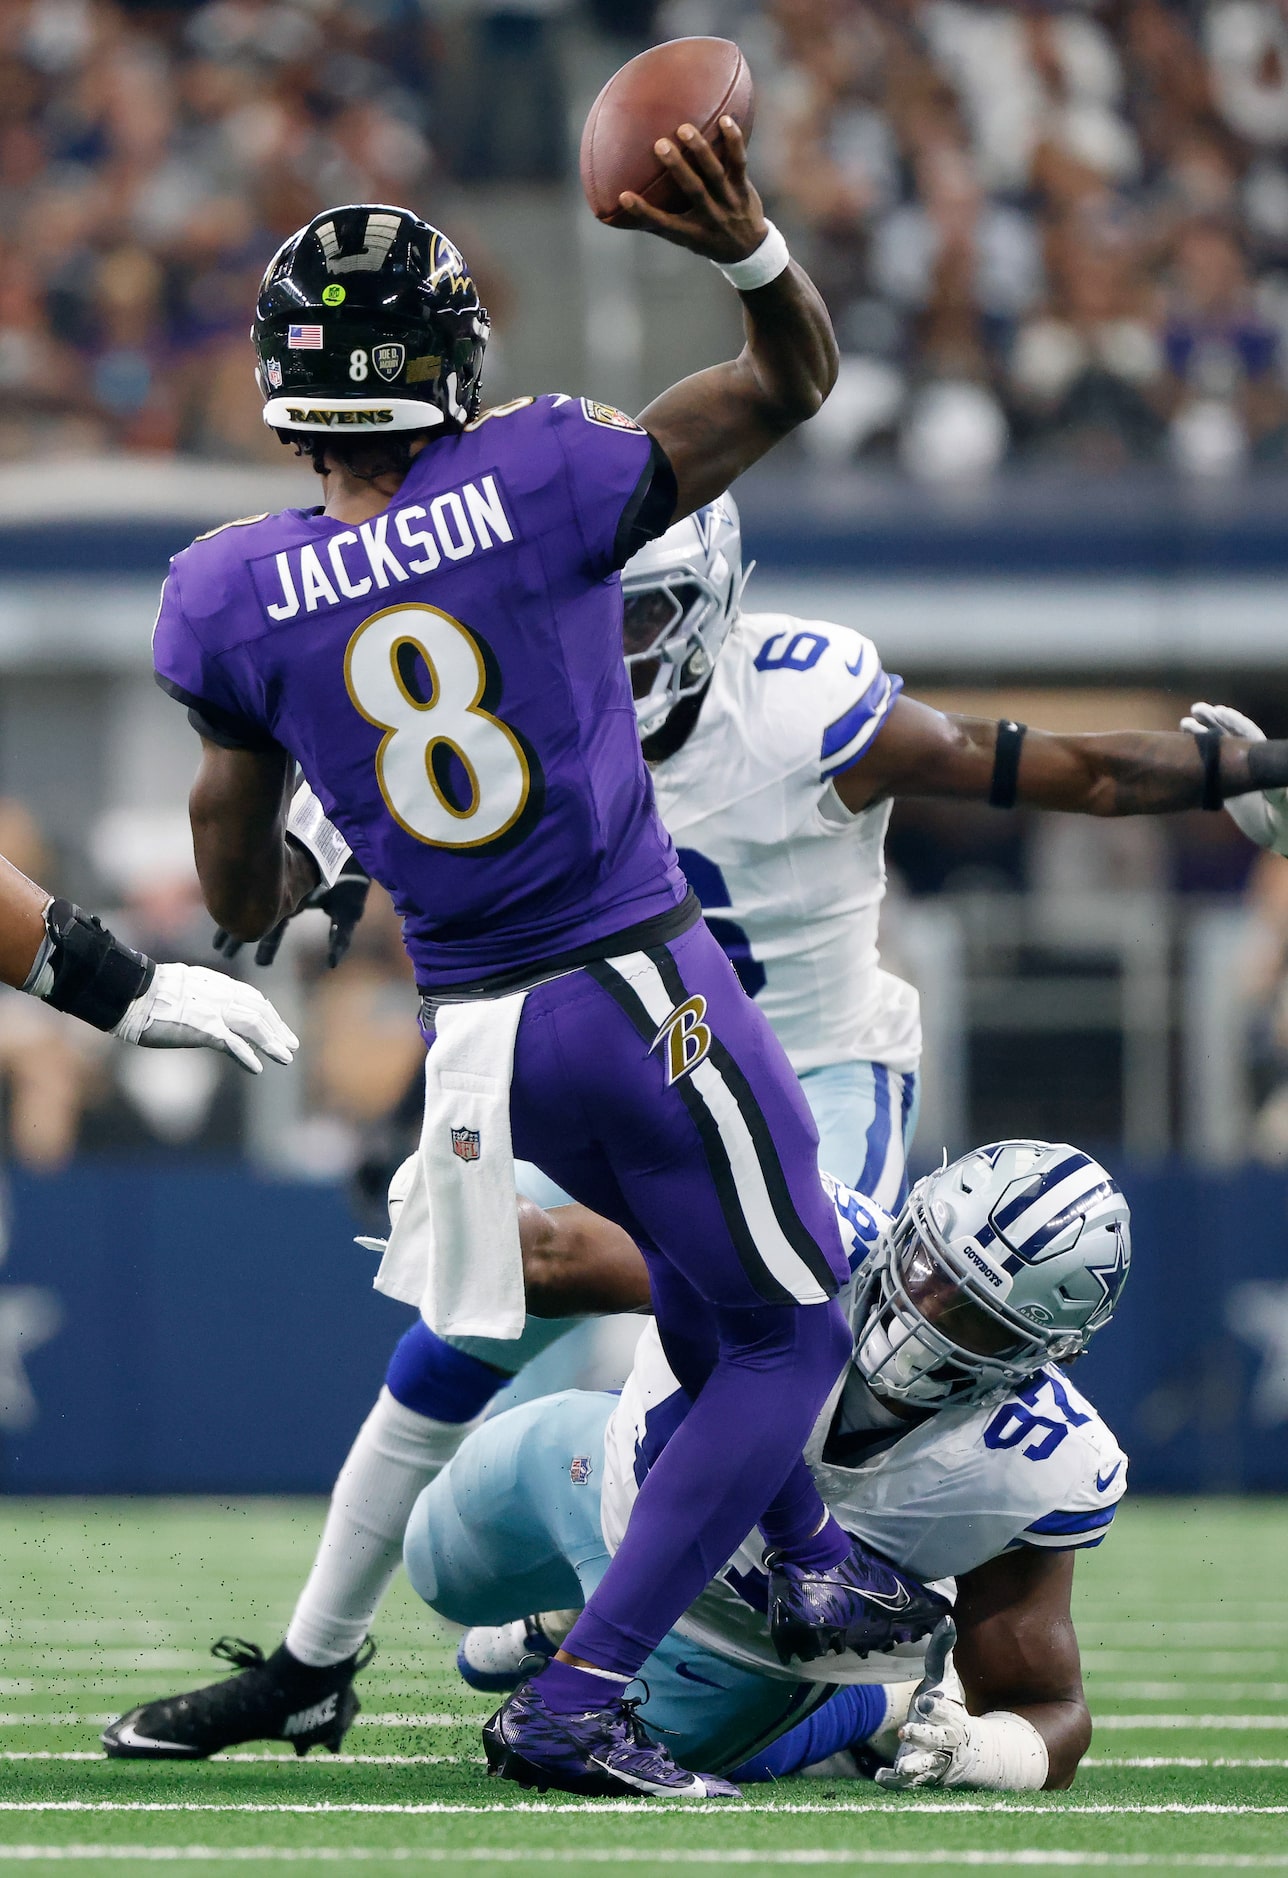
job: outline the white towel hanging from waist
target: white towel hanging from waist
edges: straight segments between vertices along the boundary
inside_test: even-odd
[[[523,1331],[526,1313],[510,1123],[510,1095],[515,1039],[526,991],[503,997],[441,1006],[436,1015],[434,1042],[427,1055],[425,1112],[414,1177],[392,1230],[375,1283],[377,1290],[415,1306],[436,1334],[516,1339]]]

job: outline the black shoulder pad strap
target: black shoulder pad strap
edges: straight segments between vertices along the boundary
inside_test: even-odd
[[[678,486],[670,460],[658,442],[650,437],[650,454],[644,470],[623,511],[615,536],[612,567],[619,570],[637,552],[650,541],[665,533],[673,521],[678,497]]]

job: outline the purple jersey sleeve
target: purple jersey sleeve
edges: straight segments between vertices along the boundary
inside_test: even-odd
[[[279,747],[240,692],[234,662],[226,656],[212,656],[195,632],[185,613],[178,570],[173,564],[164,585],[152,641],[155,678],[161,689],[188,707],[189,720],[202,737],[225,747],[268,751]]]
[[[588,398],[562,397],[551,402],[550,425],[563,457],[576,516],[591,568],[604,575],[621,568],[632,554],[671,526],[676,502],[676,482],[670,463],[660,445],[630,417],[613,407]]]

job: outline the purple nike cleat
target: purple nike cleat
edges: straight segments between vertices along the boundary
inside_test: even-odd
[[[619,1698],[605,1707],[572,1713],[555,1713],[541,1698],[537,1683],[531,1679],[520,1686],[484,1725],[483,1738],[490,1773],[542,1792],[552,1788],[593,1797],[647,1796],[686,1800],[742,1799],[740,1788],[712,1775],[698,1775],[678,1767],[665,1748],[650,1740],[637,1716],[638,1700]]]
[[[771,1636],[781,1663],[813,1661],[830,1651],[839,1655],[850,1649],[861,1656],[900,1643],[910,1643],[930,1632],[950,1607],[947,1600],[855,1539],[849,1555],[833,1568],[819,1570],[794,1565],[771,1552],[766,1559]]]

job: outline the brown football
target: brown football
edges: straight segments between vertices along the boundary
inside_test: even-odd
[[[675,213],[688,205],[655,154],[654,144],[661,137],[673,138],[681,123],[692,123],[718,151],[723,140],[717,127],[720,116],[730,114],[749,138],[754,116],[754,89],[748,65],[736,43],[717,37],[687,37],[664,43],[633,58],[607,82],[588,115],[581,142],[580,175],[587,201],[598,219],[611,225],[622,219],[618,198],[623,191],[635,192],[654,207]]]

